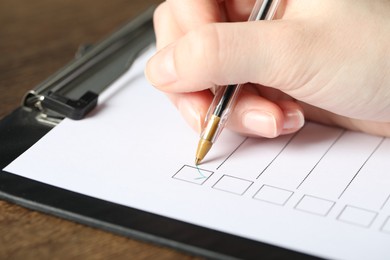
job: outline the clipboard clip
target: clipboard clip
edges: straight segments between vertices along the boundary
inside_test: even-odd
[[[140,16],[129,23],[98,44],[85,46],[78,51],[74,60],[54,74],[35,88],[27,92],[22,101],[22,107],[40,112],[37,120],[52,125],[58,124],[62,119],[67,118],[78,120],[82,119],[97,106],[99,94],[105,90],[108,86],[130,68],[133,63],[140,54],[148,48],[155,39],[152,20],[155,7],[152,7]]]
[[[47,110],[55,111],[61,115],[71,119],[78,120],[83,118],[92,110],[96,107],[98,100],[99,95],[91,91],[88,91],[78,99],[71,99],[61,95],[55,92],[49,92],[42,101],[41,105]]]

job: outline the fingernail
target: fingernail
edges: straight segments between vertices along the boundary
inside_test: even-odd
[[[157,53],[149,60],[146,69],[145,73],[148,80],[152,85],[157,86],[166,85],[175,82],[177,78],[174,61],[174,46],[168,46]]]
[[[199,111],[195,105],[191,102],[185,99],[184,99],[182,100],[181,100],[178,106],[179,111],[186,121],[193,129],[199,133],[201,132],[201,116]]]
[[[303,114],[300,110],[296,109],[297,110],[290,110],[284,111],[284,115],[285,119],[284,121],[282,133],[284,134],[294,132],[298,130],[303,127],[304,123],[305,123],[305,119]]]
[[[261,136],[268,137],[274,137],[278,136],[276,119],[275,118],[272,114],[267,112],[255,110],[251,110],[253,111],[249,111],[244,114],[242,123],[245,128],[254,134]]]

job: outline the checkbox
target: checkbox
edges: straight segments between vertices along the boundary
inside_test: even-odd
[[[201,185],[210,177],[213,173],[214,172],[210,171],[196,167],[185,165],[172,177],[176,179],[196,184]]]
[[[381,229],[381,231],[386,233],[390,234],[390,215],[386,220]]]
[[[250,181],[230,176],[226,175],[223,175],[219,181],[212,188],[224,191],[225,191],[239,195],[243,195],[249,188],[253,183],[254,182]]]
[[[372,211],[352,206],[347,205],[342,211],[339,215],[337,219],[344,222],[364,227],[370,227],[377,215],[377,212]]]
[[[296,204],[295,209],[309,213],[310,213],[322,216],[327,216],[328,214],[335,204],[335,202],[333,201],[328,200],[308,195],[306,195],[302,197],[302,199]]]
[[[283,206],[284,206],[293,194],[293,192],[291,191],[275,187],[266,185],[263,185],[260,189],[253,197],[254,199],[263,201]]]

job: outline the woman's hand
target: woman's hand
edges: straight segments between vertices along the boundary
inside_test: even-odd
[[[244,134],[259,136],[272,137],[297,131],[304,124],[304,114],[307,119],[322,123],[330,124],[378,135],[390,136],[390,1],[376,0],[298,0],[282,1],[277,16],[277,20],[267,21],[245,22],[254,4],[255,0],[168,0],[159,6],[155,14],[155,25],[158,52],[149,62],[146,69],[146,76],[152,84],[167,94],[193,128],[200,131],[203,120],[213,96],[210,89],[220,85],[246,83],[227,127]]]

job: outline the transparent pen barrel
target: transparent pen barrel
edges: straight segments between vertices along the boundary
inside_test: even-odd
[[[215,96],[205,119],[205,125],[202,132],[201,137],[202,139],[207,140],[214,143],[219,136],[221,132],[225,126],[233,110],[242,85],[241,84],[237,85],[231,85],[218,87]]]
[[[256,1],[255,5],[248,20],[249,21],[268,20],[272,20],[276,12],[280,2],[280,0],[267,0],[259,1],[260,0]]]

